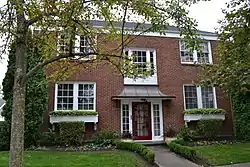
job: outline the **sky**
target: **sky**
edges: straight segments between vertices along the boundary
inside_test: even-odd
[[[190,12],[190,16],[194,18],[198,23],[198,29],[200,30],[214,32],[216,27],[218,27],[218,20],[222,19],[223,17],[223,13],[222,15],[221,9],[225,8],[225,3],[229,1],[230,0],[212,0],[209,2],[200,2],[197,4],[191,6],[189,10]],[[7,69],[7,63],[6,54],[2,60],[0,60],[0,86],[5,75],[5,73]],[[3,0],[0,0],[0,6],[2,6],[7,1]],[[2,87],[1,85],[0,88]]]

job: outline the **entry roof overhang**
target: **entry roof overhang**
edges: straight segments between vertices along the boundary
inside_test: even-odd
[[[176,98],[176,97],[172,95],[168,95],[163,93],[159,90],[159,87],[154,85],[155,86],[135,86],[130,85],[128,86],[124,86],[124,88],[122,92],[118,95],[116,96],[112,96],[112,100],[129,99],[164,99],[169,99]]]

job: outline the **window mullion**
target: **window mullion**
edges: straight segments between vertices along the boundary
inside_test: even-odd
[[[76,83],[74,83],[73,92],[73,110],[78,110],[78,84]]]
[[[194,62],[197,62],[198,61],[197,54],[197,50],[194,50],[193,55]]]
[[[197,88],[197,98],[198,104],[198,108],[203,108],[202,103],[202,95],[201,88],[199,85]]]

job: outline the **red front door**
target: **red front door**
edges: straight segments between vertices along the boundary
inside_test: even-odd
[[[151,120],[151,110],[150,112],[151,104],[148,102],[135,102],[133,103],[132,104],[133,125],[133,136],[135,140],[152,140]]]

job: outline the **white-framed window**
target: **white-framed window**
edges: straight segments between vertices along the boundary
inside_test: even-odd
[[[216,97],[215,87],[203,87],[191,85],[184,85],[183,91],[184,93],[184,105],[185,109],[200,108],[217,108]]]
[[[122,134],[129,134],[129,127],[130,129],[129,124],[129,104],[122,104]]]
[[[160,119],[160,108],[159,104],[153,104],[153,113],[154,127],[154,136],[160,136],[161,134]]]
[[[96,85],[95,83],[83,82],[76,83],[70,82],[64,82],[55,85],[55,108],[54,106],[55,111],[60,110],[80,110],[91,111],[95,111],[96,105]]]
[[[64,54],[69,53],[69,35],[68,37],[67,33],[61,33],[58,38],[58,51],[60,54]]]
[[[150,71],[150,74],[153,76],[157,75],[156,74],[156,51],[152,49],[145,49],[133,48],[130,48],[126,49],[126,54],[129,56],[134,56],[133,63],[136,64],[138,73],[139,75],[140,73],[142,74],[146,72],[146,71]]]
[[[73,43],[72,50],[75,54],[79,54],[77,55],[76,55],[75,59],[86,60],[93,59],[97,56],[95,55],[89,55],[82,58],[80,58],[81,54],[86,54],[93,53],[97,43],[97,36],[91,37],[87,37],[78,35],[77,34],[73,40]],[[58,50],[59,54],[64,54],[69,53],[69,42],[70,44],[69,34],[65,33],[59,33],[58,40]]]
[[[205,41],[201,42],[201,52],[199,52],[195,50],[192,52],[190,52],[190,48],[189,50],[187,43],[184,41],[180,41],[180,51],[181,63],[184,64],[195,64],[193,63],[202,64],[212,64],[212,54],[210,41]]]

